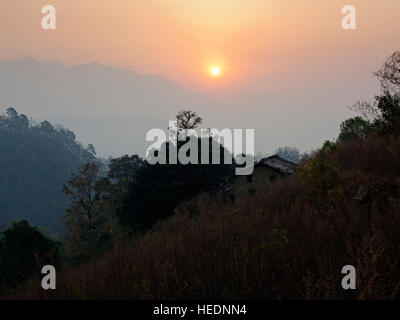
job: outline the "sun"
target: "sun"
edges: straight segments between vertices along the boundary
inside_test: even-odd
[[[220,67],[216,66],[214,66],[210,68],[210,73],[212,77],[217,77],[221,75],[221,71]]]

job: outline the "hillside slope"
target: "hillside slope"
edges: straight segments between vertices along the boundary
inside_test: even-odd
[[[87,264],[62,270],[57,279],[57,291],[47,293],[41,289],[40,280],[33,280],[11,298],[56,299],[325,299],[378,299],[400,297],[400,260],[397,255],[400,250],[400,142],[398,138],[374,138],[363,141],[354,140],[336,145],[326,144],[315,157],[300,165],[295,176],[268,186],[251,198],[243,198],[233,206],[206,194],[177,208],[175,216],[159,225],[145,235],[134,240],[123,242],[102,257]],[[343,290],[341,284],[343,276],[341,270],[344,265],[353,265],[357,271],[357,290]]]
[[[33,225],[43,227],[52,232],[59,232],[63,227],[60,219],[65,213],[69,200],[61,191],[61,187],[68,179],[72,171],[76,171],[79,165],[95,159],[94,155],[84,148],[76,141],[73,132],[63,128],[54,128],[49,122],[45,121],[39,124],[35,124],[22,114],[18,114],[13,108],[9,108],[6,115],[0,115],[0,226],[4,227],[11,221],[26,219]]]

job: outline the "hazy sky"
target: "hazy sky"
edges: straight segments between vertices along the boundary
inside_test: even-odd
[[[400,1],[394,0],[193,0],[84,0],[77,1],[63,0],[2,0],[0,4],[1,38],[0,59],[17,58],[21,56],[29,56],[42,60],[53,60],[71,65],[96,61],[102,63],[132,69],[139,72],[161,74],[190,87],[237,86],[244,88],[255,85],[261,86],[260,81],[282,80],[307,70],[316,76],[351,66],[357,72],[364,72],[378,63],[396,47],[400,38]],[[57,10],[57,31],[45,31],[41,29],[41,7],[51,3]],[[357,31],[344,31],[340,24],[342,18],[341,9],[346,4],[353,4],[357,10]],[[224,76],[217,79],[210,79],[207,72],[209,67],[216,64],[224,69]],[[313,70],[312,66],[330,61],[323,70]]]
[[[239,123],[262,126],[262,119],[269,118],[271,123],[283,119],[282,125],[288,130],[315,122],[315,127],[301,137],[301,129],[291,131],[291,135],[308,142],[291,141],[306,148],[319,144],[310,137],[320,132],[321,139],[332,138],[340,123],[348,114],[345,107],[358,99],[371,97],[377,90],[377,83],[371,76],[387,56],[400,48],[400,0],[146,0],[0,0],[0,61],[27,56],[40,60],[58,61],[69,66],[94,62],[167,77],[189,88],[217,96],[220,104],[213,109],[220,108]],[[57,30],[47,32],[41,28],[41,7],[47,4],[53,4],[57,11]],[[342,7],[349,4],[354,5],[357,11],[357,30],[347,32],[341,28]],[[221,67],[221,76],[214,78],[208,73],[211,66]],[[282,143],[291,143],[289,138]]]

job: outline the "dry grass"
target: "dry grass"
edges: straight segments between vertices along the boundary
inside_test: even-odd
[[[328,154],[324,159],[336,172],[334,183],[326,184],[326,190],[317,190],[300,174],[258,191],[254,198],[243,198],[234,206],[225,203],[216,195],[203,195],[178,207],[175,216],[159,224],[151,231],[136,239],[117,244],[113,250],[100,258],[82,266],[66,268],[58,271],[57,290],[50,292],[42,291],[39,280],[33,280],[10,297],[18,299],[344,299],[352,298],[367,299],[400,298],[400,140],[386,140],[382,138],[359,142],[354,141],[341,144],[336,151]],[[348,264],[355,265],[357,272],[357,290],[344,291],[341,287],[341,268]],[[362,201],[354,200],[361,187],[368,191]],[[300,173],[311,169],[308,161],[299,168]],[[323,171],[317,178],[324,178]]]

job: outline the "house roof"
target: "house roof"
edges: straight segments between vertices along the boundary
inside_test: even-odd
[[[260,160],[256,163],[255,162],[255,167],[260,166],[266,166],[270,168],[278,171],[286,175],[290,175],[294,173],[295,172],[296,164],[282,158],[278,155],[274,155]]]
[[[295,173],[295,169],[297,166],[296,164],[282,158],[278,155],[274,155],[269,157],[263,158],[258,161],[254,163],[254,167],[266,166],[286,175],[290,175]],[[228,192],[232,189],[233,185],[233,183],[229,182],[227,180],[222,183],[221,182],[220,188],[224,189],[227,193]]]

